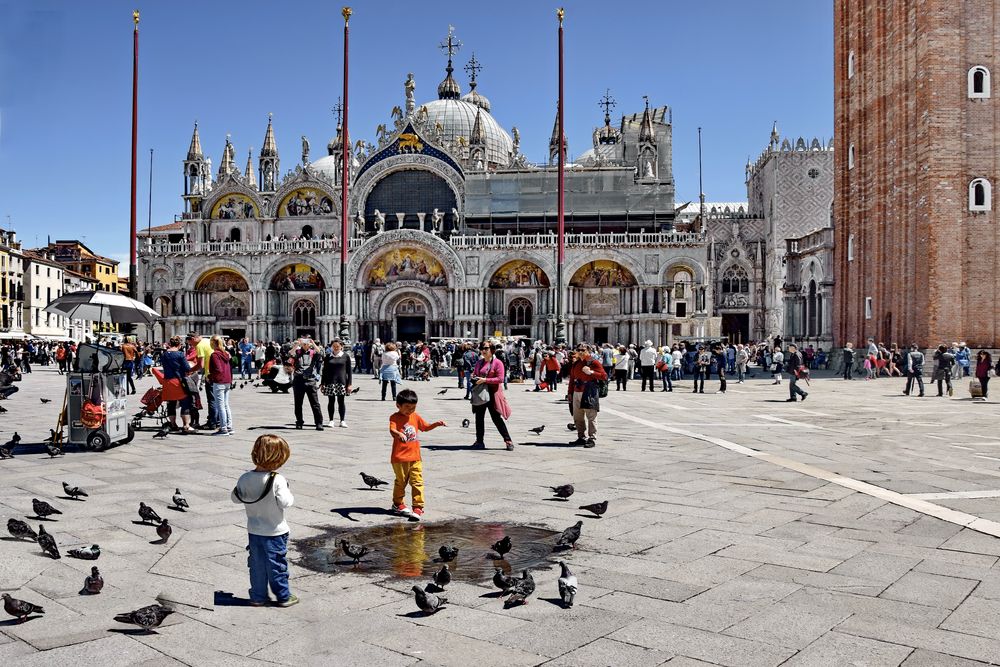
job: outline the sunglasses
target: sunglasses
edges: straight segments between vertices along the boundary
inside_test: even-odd
[[[492,347],[487,346],[479,348],[481,352],[482,351],[492,351]]]

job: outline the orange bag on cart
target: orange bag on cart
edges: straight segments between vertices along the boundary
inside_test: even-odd
[[[80,420],[85,427],[92,430],[101,428],[105,421],[107,414],[106,408],[103,403],[103,376],[99,374],[93,374],[91,377],[90,390],[90,395],[85,399],[81,408]]]

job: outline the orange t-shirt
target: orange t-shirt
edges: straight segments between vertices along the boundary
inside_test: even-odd
[[[408,416],[396,411],[389,419],[390,426],[395,430],[404,434],[406,440],[401,440],[397,435],[393,436],[391,463],[413,462],[421,460],[420,451],[420,443],[418,437],[418,432],[429,430],[429,425],[419,414],[415,412]]]

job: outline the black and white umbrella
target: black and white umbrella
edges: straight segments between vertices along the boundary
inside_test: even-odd
[[[81,291],[65,294],[55,299],[46,307],[45,311],[73,319],[111,324],[130,323],[152,324],[159,319],[159,314],[144,304],[121,294],[97,290],[99,291]]]

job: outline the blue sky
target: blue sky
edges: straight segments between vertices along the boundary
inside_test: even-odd
[[[342,89],[342,22],[339,4],[312,0],[279,3],[261,0],[140,2],[56,0],[0,0],[0,226],[9,221],[28,245],[51,238],[82,237],[96,250],[125,260],[128,248],[131,66],[131,9],[140,8],[139,222],[146,226],[149,148],[155,149],[152,224],[169,223],[181,209],[181,165],[197,118],[204,148],[217,167],[227,133],[231,133],[241,170],[249,148],[259,149],[272,111],[283,170],[295,167],[303,133],[311,139],[313,159],[323,154],[336,125],[331,111]],[[674,165],[678,202],[697,198],[697,126],[703,127],[705,193],[710,202],[745,199],[744,163],[765,146],[774,119],[783,135],[832,137],[832,3],[813,0],[634,1],[618,4],[594,0],[566,0],[566,125],[571,157],[590,147],[592,128],[603,121],[597,102],[607,87],[618,103],[615,117],[642,109],[642,94],[673,109]],[[464,46],[456,58],[456,79],[468,90],[464,66],[473,51],[484,66],[477,89],[491,99],[495,118],[506,128],[517,125],[528,159],[544,160],[553,121],[557,80],[555,3],[521,0],[503,2],[356,0],[351,25],[351,136],[373,140],[375,128],[402,99],[407,71],[415,73],[417,103],[435,98],[446,60],[438,47],[451,23]]]

